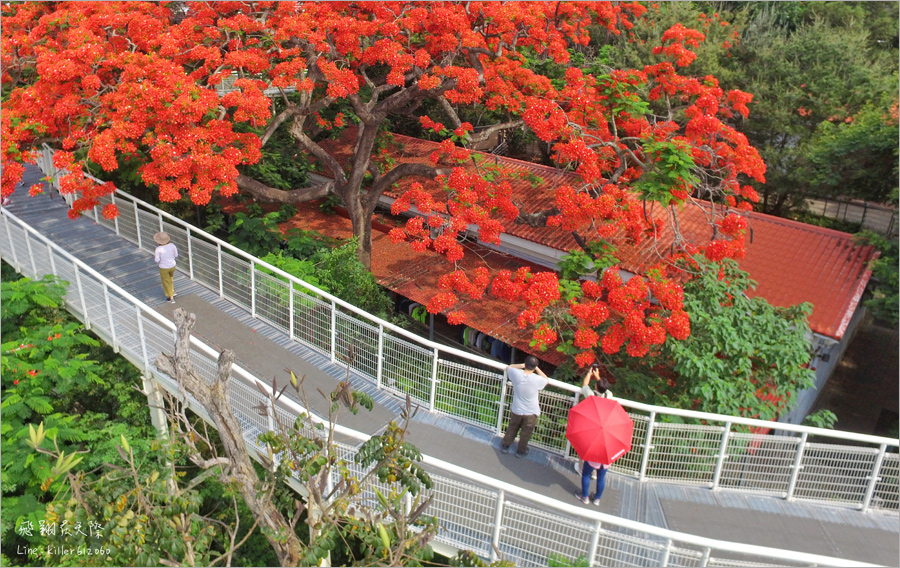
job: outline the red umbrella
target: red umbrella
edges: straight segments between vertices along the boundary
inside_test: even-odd
[[[608,464],[612,463],[631,449],[634,424],[621,405],[614,400],[598,396],[588,396],[570,410],[566,433],[567,438],[578,455],[584,460]]]

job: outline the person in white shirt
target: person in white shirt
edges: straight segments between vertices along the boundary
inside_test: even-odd
[[[167,299],[170,303],[174,303],[175,292],[174,291],[174,274],[178,252],[176,246],[170,242],[170,238],[168,234],[164,232],[159,232],[154,235],[154,240],[159,246],[155,249],[154,258],[159,269],[161,281],[164,293]]]
[[[549,383],[549,379],[542,370],[538,368],[538,359],[533,356],[528,356],[523,364],[510,365],[507,369],[507,377],[513,385],[513,399],[510,409],[510,415],[508,427],[501,443],[501,452],[507,454],[512,443],[521,429],[516,455],[523,458],[529,451],[528,444],[541,412],[538,400],[540,390],[544,389]]]

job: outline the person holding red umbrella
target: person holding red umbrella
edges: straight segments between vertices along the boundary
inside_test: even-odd
[[[609,466],[631,449],[634,423],[620,404],[614,400],[597,396],[586,397],[570,410],[566,433],[566,437],[579,457],[584,460],[582,468],[582,488],[580,493],[576,491],[576,497],[586,504],[590,503],[589,487],[592,472],[597,470],[597,487],[592,501],[597,506],[605,485],[605,476]]]

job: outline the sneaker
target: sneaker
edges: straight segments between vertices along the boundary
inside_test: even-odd
[[[510,446],[505,446],[501,445],[501,453],[504,454],[508,454],[510,450]]]
[[[168,299],[169,303],[170,303],[174,304],[175,302],[174,295],[173,297]]]
[[[582,496],[577,490],[574,494],[575,497],[584,504],[587,505],[591,504],[590,503],[590,499],[586,496]]]
[[[592,500],[592,504],[595,506],[599,506],[600,504],[600,500],[599,498],[595,498]]]
[[[527,448],[522,451],[522,450],[516,452],[516,457],[519,458],[526,456],[529,452],[531,448]]]

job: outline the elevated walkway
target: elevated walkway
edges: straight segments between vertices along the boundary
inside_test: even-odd
[[[597,508],[584,506],[572,497],[580,480],[561,453],[537,448],[525,459],[500,454],[495,429],[424,409],[417,413],[410,440],[429,456],[425,463],[438,478],[443,497],[435,500],[436,513],[448,527],[438,540],[453,547],[468,547],[488,556],[491,542],[520,565],[545,564],[548,552],[558,552],[573,558],[589,549],[596,565],[704,565],[755,562],[766,565],[776,563],[735,546],[704,546],[704,539],[784,549],[852,561],[891,565],[900,557],[898,516],[881,512],[863,513],[848,506],[828,506],[749,491],[718,490],[682,483],[640,480],[640,476],[611,472],[599,512],[700,538],[680,540],[662,532],[656,535],[632,523],[596,516]],[[286,378],[285,368],[306,376],[313,410],[324,411],[324,402],[314,393],[317,386],[326,392],[347,375],[347,368],[315,349],[291,339],[291,333],[253,317],[250,309],[221,298],[219,291],[189,280],[183,271],[176,276],[177,301],[174,305],[164,302],[151,254],[89,219],[67,220],[65,202],[43,195],[32,199],[18,193],[8,211],[170,321],[173,308],[181,307],[197,315],[196,337],[213,348],[232,348],[242,369],[268,383],[274,378],[282,385]],[[377,431],[400,410],[400,397],[363,374],[349,372],[355,386],[372,394],[377,404],[374,412],[342,417],[341,425],[368,435]],[[59,256],[51,253],[41,269],[36,241],[28,240],[25,247],[10,221],[2,228],[3,258],[20,264],[26,274],[50,272]],[[24,182],[27,188],[42,175],[30,169]],[[652,555],[646,542],[656,542],[662,556]],[[785,558],[786,565],[805,565],[811,563]],[[474,481],[483,489],[470,489]],[[682,547],[673,550],[673,539]],[[185,247],[181,247],[183,270]]]

